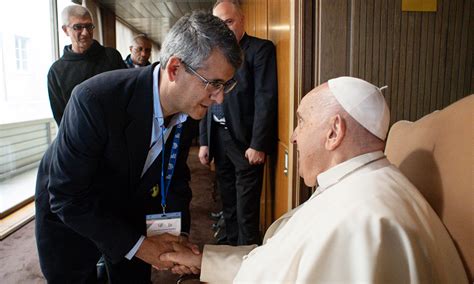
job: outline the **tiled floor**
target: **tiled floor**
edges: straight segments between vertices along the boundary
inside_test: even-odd
[[[34,195],[36,179],[37,170],[36,168],[26,172],[9,179],[0,182],[0,213],[4,212],[16,205],[30,198]]]

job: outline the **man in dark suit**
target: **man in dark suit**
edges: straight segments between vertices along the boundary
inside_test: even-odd
[[[244,60],[242,65],[236,73],[235,78],[238,83],[237,87],[226,97],[222,105],[214,105],[200,124],[200,150],[199,155],[201,163],[206,164],[214,158],[216,169],[217,184],[221,194],[228,243],[232,245],[243,245],[260,243],[259,224],[260,198],[263,175],[263,167],[267,155],[273,151],[276,145],[277,91],[277,82],[275,48],[272,42],[247,35],[244,30],[244,18],[238,1],[217,1],[213,10],[213,14],[223,20],[234,33],[244,53]]]
[[[241,63],[241,51],[233,34],[218,18],[203,12],[196,12],[178,21],[168,34],[164,42],[160,60],[161,64],[154,64],[144,68],[127,69],[103,73],[80,84],[74,90],[65,112],[57,137],[45,154],[39,168],[36,192],[36,236],[41,268],[49,283],[95,283],[95,266],[100,256],[104,254],[110,283],[150,283],[150,264],[160,268],[171,267],[172,263],[159,262],[160,253],[172,250],[172,241],[181,241],[181,237],[165,234],[151,236],[146,234],[146,215],[176,212],[182,215],[181,231],[188,232],[190,224],[189,207],[191,193],[188,183],[190,175],[186,162],[191,138],[188,133],[188,116],[194,119],[202,119],[211,103],[222,103],[224,95],[235,86],[234,73]]]

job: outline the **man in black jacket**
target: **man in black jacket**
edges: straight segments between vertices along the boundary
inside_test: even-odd
[[[244,60],[242,65],[236,73],[235,78],[238,83],[235,89],[225,99],[223,105],[214,105],[200,124],[200,150],[199,155],[201,163],[206,164],[214,158],[216,169],[217,184],[220,191],[223,204],[223,212],[228,243],[232,245],[244,245],[260,243],[259,228],[260,198],[263,176],[263,167],[267,155],[273,151],[276,145],[277,97],[277,81],[275,48],[272,42],[247,35],[244,30],[244,16],[239,5],[238,1],[217,1],[212,13],[223,20],[234,33],[244,53]]]
[[[48,91],[53,115],[59,127],[66,105],[69,100],[74,87],[85,80],[103,72],[117,69],[126,68],[119,52],[112,48],[104,47],[93,39],[93,31],[95,27],[90,11],[85,7],[78,5],[70,5],[63,9],[61,16],[63,23],[62,28],[64,32],[71,40],[71,44],[64,47],[64,55],[52,65],[47,76],[48,82]]]
[[[241,63],[241,51],[233,34],[222,21],[208,13],[195,12],[180,19],[169,32],[163,44],[160,62],[146,67],[120,70],[102,73],[80,84],[75,88],[68,104],[57,136],[43,158],[39,168],[36,189],[36,236],[41,268],[49,283],[82,283],[95,281],[95,265],[102,253],[105,259],[110,283],[150,283],[150,264],[161,268],[173,265],[159,261],[160,253],[172,250],[172,241],[179,241],[178,237],[167,234],[156,235],[148,234],[146,219],[162,217],[165,212],[177,222],[167,224],[176,225],[173,233],[180,234],[177,224],[181,224],[181,232],[189,232],[189,205],[191,198],[191,191],[188,184],[190,175],[186,162],[191,138],[188,134],[188,116],[194,119],[202,119],[211,103],[222,103],[224,94],[230,92],[235,85],[233,78],[234,73]]]
[[[135,68],[147,66],[151,64],[149,60],[151,55],[152,47],[152,41],[144,34],[139,34],[133,38],[131,45],[129,46],[130,54],[125,58],[124,62],[128,68]]]

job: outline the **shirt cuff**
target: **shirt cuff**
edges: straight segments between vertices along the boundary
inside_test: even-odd
[[[128,260],[131,260],[134,256],[138,250],[143,241],[144,241],[145,237],[145,236],[142,235],[134,246],[125,256]]]

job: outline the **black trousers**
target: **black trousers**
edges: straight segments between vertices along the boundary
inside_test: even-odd
[[[37,210],[36,225],[36,235],[38,251],[41,269],[48,283],[52,284],[57,283],[97,283],[97,263],[102,254],[91,241],[83,237],[69,228],[64,224],[53,214],[49,213],[45,210]],[[113,264],[105,257],[106,268],[109,279],[108,283],[150,283],[151,271],[151,266],[135,257],[131,260],[124,259],[118,263]],[[42,224],[37,224],[40,219]],[[45,239],[44,235],[50,236]]]
[[[245,157],[245,151],[248,149],[243,149],[236,144],[225,127],[215,124],[214,125],[215,130],[213,140],[215,146],[213,151],[216,168],[216,177],[218,186],[223,204],[223,212],[226,228],[227,240],[230,245],[237,245],[260,244],[261,240],[259,231],[260,199],[263,177],[263,165],[250,165],[248,161]]]

